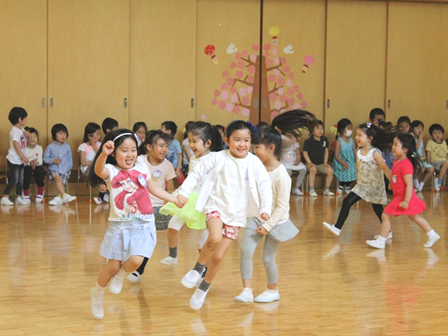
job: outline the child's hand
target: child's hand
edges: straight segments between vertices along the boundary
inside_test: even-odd
[[[308,167],[309,169],[315,167],[315,166],[312,162],[308,164]]]
[[[255,232],[263,236],[267,235],[269,232],[262,226],[261,226],[257,228]]]
[[[23,159],[24,164],[28,164],[29,163],[29,159],[25,157]]]
[[[114,142],[112,140],[108,140],[103,146],[102,153],[103,153],[109,156],[110,155],[113,153],[114,149]]]
[[[54,159],[53,162],[55,164],[60,164],[61,163],[61,159]]]
[[[323,167],[327,168],[331,168],[331,165],[327,163],[323,165],[325,166]]]
[[[23,131],[24,136],[27,138],[31,137],[30,136],[30,132],[28,131]]]
[[[345,161],[344,163],[343,161],[342,166],[344,170],[348,170],[349,167],[347,163]]]
[[[298,166],[300,164],[300,160],[296,160],[294,163],[294,166]]]
[[[421,130],[419,135],[419,139],[422,140],[423,140],[424,135],[424,131],[422,130]]]
[[[262,219],[266,221],[269,220],[270,216],[266,213],[262,213],[260,216]]]
[[[101,193],[105,193],[107,190],[107,186],[105,184],[101,184],[99,187],[99,190]]]
[[[178,193],[177,198],[176,206],[180,208],[184,208],[183,207],[187,202],[188,200],[189,199],[184,196],[179,194]]]
[[[31,162],[30,160],[30,166],[32,167],[33,171],[37,165],[37,160],[32,160]]]
[[[399,205],[401,208],[406,209],[409,207],[409,202],[405,201],[402,201]]]
[[[175,171],[176,175],[178,179],[182,177],[181,172],[181,170],[179,166]]]

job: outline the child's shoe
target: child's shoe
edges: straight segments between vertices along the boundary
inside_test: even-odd
[[[435,233],[430,236],[429,236],[428,240],[426,244],[424,244],[424,247],[429,248],[433,246],[440,238],[440,237],[437,233],[433,232]]]
[[[73,201],[76,200],[76,196],[72,196],[67,193],[65,194],[64,195],[62,199],[63,203],[68,203]]]
[[[342,194],[344,190],[344,187],[341,185],[339,185],[337,190],[338,194]]]
[[[177,263],[177,258],[178,257],[174,258],[170,256],[167,256],[167,257],[161,260],[160,261],[161,264],[168,265],[176,265]]]
[[[100,205],[102,202],[101,198],[99,197],[94,197],[94,200],[97,205]]]
[[[54,199],[49,202],[48,201],[49,205],[62,205],[63,203],[63,201],[61,197],[60,196],[56,196]]]
[[[118,294],[121,292],[123,283],[123,278],[126,273],[125,272],[122,266],[121,266],[119,271],[115,274],[109,284],[109,291],[114,294]]]
[[[328,196],[334,196],[335,194],[329,190],[325,190],[323,193],[323,195]]]
[[[331,232],[337,236],[339,236],[341,232],[341,229],[337,228],[335,225],[324,222],[323,223],[324,227]]]
[[[437,192],[439,192],[441,188],[442,180],[441,181],[438,177],[436,180],[436,184],[435,188]]]
[[[1,201],[1,205],[6,205],[10,206],[14,205],[14,203],[10,201],[8,197],[2,197]]]
[[[135,272],[130,273],[127,278],[129,280],[134,283],[135,283],[139,281],[141,276],[137,271],[133,271]]]
[[[26,201],[20,196],[17,196],[16,201],[15,199],[15,204],[18,205],[27,205],[31,203]]]
[[[28,191],[28,195],[24,194],[22,194],[22,199],[29,203],[31,203],[30,196],[29,197],[29,193]]]
[[[424,182],[420,182],[418,187],[418,191],[421,192],[423,190],[425,183]]]
[[[43,199],[44,199],[44,195],[42,194],[38,194],[35,199],[35,203],[42,203]]]
[[[317,197],[318,196],[314,189],[309,192],[309,196],[313,197]]]
[[[351,187],[350,186],[346,186],[345,189],[345,193],[348,194],[351,192]]]
[[[110,198],[108,193],[106,193],[105,195],[104,193],[103,201],[107,203],[109,202],[109,198]]]
[[[244,290],[237,296],[232,300],[235,302],[242,302],[246,303],[250,302],[254,302],[254,298],[252,290],[250,290],[246,288],[244,288]]]
[[[298,188],[294,188],[292,192],[293,195],[302,196],[303,196],[303,192]]]
[[[195,286],[201,278],[201,274],[200,274],[195,270],[192,269],[182,278],[181,283],[183,285],[187,288],[191,288],[195,287]]]
[[[377,239],[373,240],[367,240],[366,243],[370,246],[379,249],[384,249],[385,247],[385,242],[380,240],[381,239]]]
[[[279,300],[280,298],[280,296],[278,290],[273,291],[271,290],[265,290],[265,291],[255,298],[255,302],[262,303],[267,303]]]
[[[95,286],[94,288],[92,288],[90,292],[91,300],[91,307],[92,315],[97,319],[101,319],[104,317],[103,302],[103,295],[101,294],[102,295],[97,294]]]
[[[205,300],[207,294],[209,290],[208,290],[205,292],[198,288],[197,288],[193,295],[192,296],[189,304],[192,309],[199,310],[202,306]],[[198,273],[195,271],[194,271],[194,272]]]

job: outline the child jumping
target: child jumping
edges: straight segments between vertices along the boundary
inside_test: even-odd
[[[110,223],[100,248],[100,254],[108,260],[106,266],[99,274],[96,286],[90,290],[91,300],[91,310],[94,317],[100,319],[104,317],[103,302],[103,295],[106,287],[110,280],[109,291],[114,294],[119,294],[122,288],[123,278],[125,274],[136,270],[141,264],[144,257],[150,258],[155,247],[157,238],[154,222],[154,216],[149,193],[161,199],[175,203],[180,206],[184,205],[182,201],[168,193],[164,190],[154,185],[146,165],[136,163],[137,155],[137,141],[132,131],[125,129],[118,129],[107,134],[94,160],[94,170],[90,170],[89,181],[93,188],[105,180],[111,193],[111,204],[109,218]]]
[[[278,131],[271,127],[266,127],[256,133],[253,140],[255,153],[263,163],[267,170],[272,182],[273,202],[271,218],[265,222],[260,221],[257,217],[248,218],[243,241],[240,247],[241,252],[240,263],[240,268],[243,285],[243,292],[233,299],[237,302],[253,302],[254,298],[251,283],[253,266],[252,261],[253,255],[258,244],[265,237],[262,260],[265,267],[267,279],[267,289],[255,298],[255,302],[270,302],[279,300],[280,296],[277,288],[278,272],[277,266],[275,261],[276,255],[281,243],[290,239],[297,235],[299,231],[294,225],[289,218],[289,207],[291,180],[286,169],[279,160],[282,153],[282,139]]]
[[[428,235],[428,240],[424,247],[429,248],[433,246],[441,237],[433,230],[428,222],[421,214],[425,210],[426,206],[424,202],[417,197],[413,187],[413,176],[420,171],[421,164],[418,154],[416,153],[415,140],[411,134],[405,133],[400,133],[394,140],[392,150],[397,158],[393,166],[391,183],[394,196],[393,200],[387,205],[382,216],[382,223],[379,236],[374,240],[367,240],[366,243],[375,248],[384,249],[387,238],[391,228],[390,219],[390,215],[398,216],[403,215],[407,215],[409,219],[417,224]]]
[[[393,142],[394,134],[392,131],[377,127],[371,123],[364,123],[359,126],[356,133],[356,141],[359,148],[357,152],[358,172],[358,177],[357,184],[349,194],[344,198],[342,207],[335,225],[323,222],[324,227],[334,234],[339,236],[346,219],[348,217],[351,206],[362,199],[372,204],[373,210],[381,222],[383,210],[383,205],[387,204],[387,197],[385,189],[383,172],[390,181],[390,171],[382,156],[381,151],[390,147]],[[392,238],[392,233],[390,232],[388,238]]]

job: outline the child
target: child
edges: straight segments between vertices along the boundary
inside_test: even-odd
[[[190,307],[197,310],[201,308],[203,304],[211,283],[218,271],[221,263],[232,241],[236,239],[240,227],[245,227],[247,216],[256,216],[268,221],[272,205],[272,193],[270,177],[260,160],[249,152],[251,146],[252,126],[248,123],[238,119],[227,126],[225,141],[230,149],[215,153],[210,153],[208,157],[199,164],[182,185],[179,193],[184,196],[188,195],[200,179],[204,178],[203,185],[198,197],[195,209],[206,214],[209,237],[194,268],[185,275],[181,282],[186,288],[191,288],[200,283],[190,300]],[[281,120],[294,116],[295,123],[291,122],[287,127],[292,127],[296,132],[305,125],[315,120],[310,113],[304,111],[297,110],[284,113]],[[208,261],[210,261],[206,275],[201,282],[201,276]]]
[[[356,133],[356,141],[359,148],[357,152],[357,161],[358,177],[357,184],[349,194],[344,198],[342,207],[338,217],[336,225],[330,224],[323,222],[324,227],[334,234],[339,236],[345,221],[348,217],[351,206],[362,199],[372,204],[373,209],[380,221],[383,211],[383,205],[387,204],[387,199],[384,182],[383,172],[390,181],[390,171],[383,158],[380,151],[389,148],[392,143],[395,134],[389,130],[379,128],[370,123],[366,123],[359,126]],[[391,232],[387,238],[393,238]]]
[[[38,131],[34,128],[25,128],[30,134],[28,140],[26,151],[26,156],[28,159],[29,163],[25,165],[24,170],[24,191],[23,191],[25,200],[30,201],[29,193],[30,195],[29,188],[32,176],[35,176],[35,181],[38,187],[38,193],[35,199],[35,203],[42,203],[44,195],[44,190],[45,176],[46,172],[42,165],[43,163],[43,152],[42,147],[38,144],[39,138]]]
[[[282,139],[278,131],[270,127],[258,131],[254,137],[255,153],[263,163],[267,170],[272,182],[273,202],[271,219],[263,223],[257,217],[247,218],[246,228],[243,241],[240,247],[241,252],[240,263],[240,268],[243,285],[243,292],[233,299],[237,302],[253,302],[254,298],[251,284],[253,264],[252,263],[252,258],[258,244],[264,236],[266,237],[263,250],[263,261],[265,268],[267,279],[267,289],[261,294],[255,298],[255,302],[271,302],[279,300],[280,296],[277,288],[278,270],[275,261],[276,255],[281,243],[295,237],[299,231],[294,225],[289,218],[289,207],[291,180],[285,167],[279,160],[282,153]]]
[[[411,121],[409,117],[405,116],[400,116],[397,122],[397,131],[400,132],[405,133],[409,133],[411,128]]]
[[[352,132],[353,126],[350,120],[346,118],[342,118],[337,125],[337,138],[333,166],[334,172],[339,182],[338,193],[342,194],[344,187],[347,194],[351,192],[350,184],[357,179],[355,156],[356,149],[352,137]]]
[[[369,114],[369,122],[376,126],[376,127],[380,127],[381,123],[386,121],[386,116],[384,110],[380,108],[375,108],[371,110]]]
[[[9,178],[8,183],[4,191],[1,201],[1,205],[13,205],[14,203],[9,200],[9,195],[13,187],[16,186],[16,191],[17,197],[15,201],[16,204],[23,205],[29,204],[29,201],[23,198],[22,193],[24,174],[24,165],[29,163],[28,159],[25,154],[27,143],[27,138],[28,132],[24,131],[27,119],[27,114],[26,110],[20,107],[13,107],[10,112],[8,118],[12,125],[9,138],[10,147],[7,155],[7,159]]]
[[[432,139],[427,142],[426,150],[427,156],[427,162],[431,164],[435,169],[439,171],[439,176],[436,182],[436,191],[440,191],[441,186],[443,178],[448,168],[447,153],[448,155],[448,147],[445,141],[443,141],[444,128],[439,124],[432,124],[429,129]]]
[[[55,124],[51,130],[53,142],[47,146],[44,156],[43,161],[49,165],[48,170],[48,177],[50,182],[55,181],[59,195],[49,202],[50,205],[60,205],[64,203],[68,203],[73,201],[77,198],[65,192],[65,187],[68,182],[73,164],[72,155],[70,146],[65,142],[68,137],[68,130],[66,126],[62,124]]]
[[[179,231],[185,223],[190,228],[200,230],[199,233],[197,248],[198,246],[199,254],[208,237],[208,232],[206,225],[205,215],[201,212],[195,209],[196,201],[204,180],[200,180],[195,186],[193,190],[189,195],[189,199],[185,207],[180,210],[176,209],[174,205],[166,204],[160,212],[173,215],[169,223],[167,236],[169,249],[169,256],[160,261],[162,264],[169,265],[177,264],[177,249],[179,237]],[[211,152],[217,152],[222,150],[221,141],[221,137],[218,130],[210,124],[202,121],[198,121],[191,125],[189,131],[189,144],[194,154],[190,164],[190,173],[193,172],[200,162],[206,160]]]
[[[137,159],[137,162],[147,166],[148,170],[151,175],[151,179],[154,184],[155,185],[171,194],[174,192],[174,184],[173,179],[176,177],[173,166],[165,157],[167,152],[168,144],[171,138],[166,134],[159,130],[152,130],[146,133],[146,138],[144,142],[139,148],[139,153],[148,153],[139,155]],[[161,231],[166,230],[171,216],[166,216],[160,213],[160,209],[164,205],[164,201],[151,194],[150,197],[153,209],[155,220],[156,230]],[[128,279],[133,282],[139,281],[140,277],[144,272],[148,260],[145,256],[143,262],[137,270],[129,275]]]
[[[324,135],[324,126],[322,121],[318,120],[317,124],[314,128],[309,139],[306,140],[304,144],[303,155],[307,163],[307,167],[310,173],[309,180],[310,188],[309,195],[313,197],[317,197],[317,193],[315,191],[314,185],[316,173],[319,172],[326,174],[326,178],[324,192],[323,194],[327,196],[332,196],[335,194],[329,190],[333,177],[333,170],[328,163],[329,150],[328,149],[328,140]]]
[[[424,144],[423,140],[424,134],[424,123],[418,120],[414,120],[411,124],[411,131],[415,138],[416,144],[417,152],[422,162],[422,166],[421,173],[427,172],[420,183],[418,179],[418,174],[414,181],[414,186],[419,192],[422,191],[425,184],[434,174],[434,167],[430,164],[426,162],[425,156],[423,152]]]
[[[192,121],[190,121],[186,123],[185,127],[184,138],[181,149],[182,149],[182,156],[183,160],[181,170],[182,168],[182,172],[186,178],[188,176],[189,166],[190,161],[194,154],[192,150],[189,146],[189,141],[188,134],[190,127],[195,123]]]
[[[424,230],[428,236],[428,240],[424,247],[430,248],[440,237],[431,227],[427,220],[420,215],[426,208],[425,203],[418,198],[413,188],[413,174],[420,171],[420,160],[416,152],[415,141],[414,137],[410,134],[404,133],[399,133],[395,139],[392,150],[397,159],[394,163],[392,170],[392,178],[391,183],[394,195],[393,199],[384,210],[382,217],[382,223],[379,237],[374,240],[367,240],[366,243],[374,248],[384,249],[386,240],[391,228],[389,215],[399,216],[400,215],[407,215],[410,220],[414,222]]]
[[[146,165],[136,163],[137,155],[137,143],[133,133],[129,130],[121,129],[107,133],[94,161],[94,169],[90,171],[89,181],[93,188],[105,180],[111,193],[111,205],[109,219],[110,224],[100,248],[100,254],[108,260],[106,266],[99,274],[96,286],[90,290],[92,315],[99,320],[104,317],[103,302],[103,296],[105,288],[111,279],[108,290],[115,295],[121,292],[124,275],[135,270],[142,262],[144,257],[150,258],[156,244],[156,234],[153,211],[149,192],[155,196],[164,200],[176,202],[179,206],[183,206],[176,198],[160,188],[154,185]]]
[[[133,131],[137,141],[138,146],[139,148],[141,144],[145,142],[145,140],[147,129],[145,122],[136,122],[133,127]]]
[[[80,154],[81,173],[85,174],[87,170],[92,163],[98,150],[101,145],[100,139],[101,133],[100,134],[101,128],[97,123],[89,122],[85,127],[83,142],[78,148],[77,150]]]
[[[179,141],[174,138],[177,131],[177,126],[174,122],[170,121],[166,121],[161,124],[161,131],[171,136],[173,139],[168,146],[168,150],[167,159],[172,163],[176,173],[177,179],[181,178],[181,170],[182,156],[182,152]]]
[[[225,143],[224,141],[225,133],[225,127],[219,124],[215,125],[215,126],[218,130],[221,135],[222,139],[222,149],[228,149],[228,147]]]
[[[302,196],[303,193],[300,188],[304,179],[306,175],[306,169],[305,165],[301,162],[300,147],[299,142],[293,137],[282,134],[281,137],[282,141],[282,145],[281,162],[285,167],[290,177],[292,175],[293,171],[297,171],[298,173],[295,186],[292,192],[295,195]]]
[[[118,129],[119,125],[117,120],[116,120],[112,118],[108,117],[104,119],[102,123],[102,128],[103,132],[105,135],[111,131]]]

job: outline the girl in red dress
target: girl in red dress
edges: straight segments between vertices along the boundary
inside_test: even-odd
[[[384,249],[386,240],[391,228],[390,219],[389,215],[399,216],[400,215],[407,215],[410,220],[414,222],[422,228],[428,236],[428,240],[424,247],[431,247],[440,237],[431,227],[427,220],[420,215],[426,208],[425,203],[418,198],[413,187],[413,179],[414,173],[420,172],[421,162],[419,157],[416,151],[415,140],[411,134],[407,133],[401,133],[395,137],[392,149],[393,153],[397,158],[393,166],[391,183],[394,197],[384,210],[382,217],[382,225],[380,231],[380,235],[374,240],[367,240],[366,243],[375,248]]]

